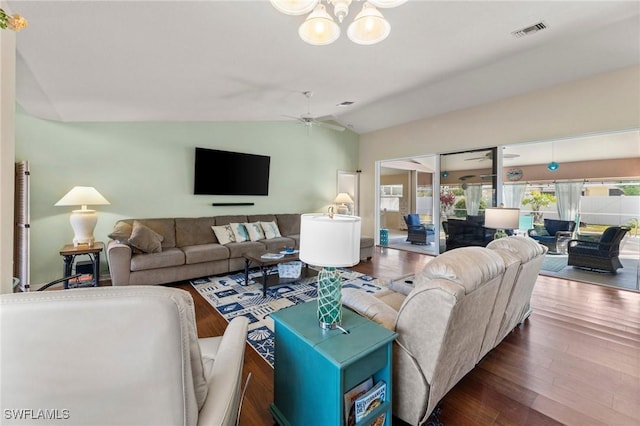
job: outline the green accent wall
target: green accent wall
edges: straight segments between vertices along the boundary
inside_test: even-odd
[[[100,217],[94,234],[97,240],[107,242],[107,236],[117,220],[125,218],[174,217],[196,217],[229,214],[288,213],[325,211],[336,195],[337,170],[356,170],[358,166],[359,136],[351,131],[338,132],[318,127],[309,128],[295,122],[146,122],[120,123],[67,123],[42,120],[31,116],[18,106],[15,119],[15,161],[28,161],[30,167],[31,283],[35,286],[61,277],[63,264],[59,249],[73,239],[73,231],[69,223],[69,215],[73,207],[54,207],[55,203],[74,186],[93,186],[112,204],[105,206],[94,206]],[[193,195],[193,171],[195,146],[271,156],[269,196],[215,196]],[[212,207],[212,202],[255,202],[254,206],[228,207]],[[106,274],[106,255],[102,257],[102,274]]]

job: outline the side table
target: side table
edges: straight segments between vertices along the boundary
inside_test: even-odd
[[[354,426],[370,425],[384,415],[384,426],[391,426],[392,366],[392,344],[397,334],[347,309],[343,309],[342,327],[349,332],[344,334],[341,330],[323,330],[318,326],[316,316],[317,302],[307,302],[280,310],[270,315],[275,323],[274,403],[269,407],[274,419],[280,426],[291,425],[320,426],[332,425],[338,426],[347,425],[345,394],[364,381],[371,377],[374,383],[382,381],[386,384],[385,401]]]
[[[60,255],[62,256],[64,261],[63,274],[64,278],[71,276],[73,270],[74,262],[77,256],[87,256],[92,260],[93,279],[84,285],[99,286],[99,276],[100,254],[104,248],[104,244],[101,242],[96,242],[91,246],[81,244],[77,246],[70,244],[64,245],[60,251]],[[69,289],[69,279],[63,281],[64,289]]]

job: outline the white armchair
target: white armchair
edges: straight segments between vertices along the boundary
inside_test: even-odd
[[[77,289],[36,293],[5,294],[0,296],[1,346],[1,385],[3,425],[18,424],[114,425],[235,425],[241,400],[242,372],[248,321],[243,317],[234,319],[221,337],[197,339],[193,301],[188,292],[172,288],[153,286],[132,286]]]

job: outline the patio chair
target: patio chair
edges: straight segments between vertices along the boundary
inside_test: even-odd
[[[411,244],[425,245],[434,241],[434,234],[433,225],[429,224],[426,225],[421,223],[418,214],[409,214],[403,217],[408,228],[408,233],[406,241],[411,242]]]
[[[574,229],[576,225],[575,221],[560,220],[554,219],[544,219],[544,226],[534,225],[534,229],[528,230],[528,235],[542,244],[548,247],[550,252],[557,252],[557,243],[562,240],[567,241],[572,238]]]
[[[617,269],[623,267],[619,259],[619,249],[620,243],[625,235],[630,229],[629,227],[621,227],[615,226],[606,229],[598,241],[578,240],[571,240],[568,245],[568,265],[581,268],[598,271],[605,271],[617,273]]]

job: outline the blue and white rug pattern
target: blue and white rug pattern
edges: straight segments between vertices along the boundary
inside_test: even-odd
[[[237,316],[246,316],[249,320],[248,342],[270,365],[274,366],[274,343],[273,334],[274,326],[269,314],[286,307],[317,299],[317,276],[302,279],[298,281],[267,288],[266,297],[262,296],[262,285],[252,280],[261,273],[256,269],[250,271],[249,284],[245,283],[244,272],[223,276],[204,278],[190,281],[193,287],[228,321]],[[375,293],[387,287],[386,281],[346,269],[339,268],[343,288],[358,288],[370,293]]]

